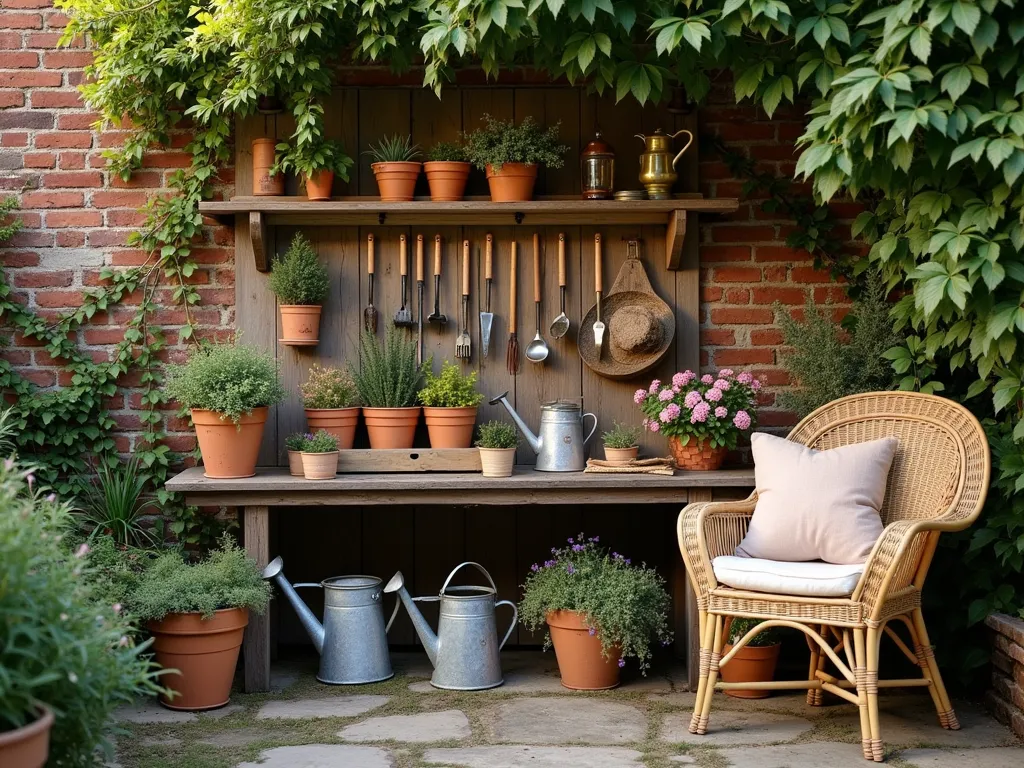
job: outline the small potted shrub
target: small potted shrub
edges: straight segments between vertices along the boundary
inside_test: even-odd
[[[306,435],[303,433],[294,433],[286,437],[285,442],[288,458],[290,475],[294,476],[303,477],[304,475],[301,453],[305,445]]]
[[[473,433],[479,404],[484,397],[476,391],[477,372],[463,375],[456,364],[445,361],[438,376],[434,376],[430,370],[425,371],[425,384],[419,394],[419,399],[423,406],[431,447],[436,448],[471,448]]]
[[[732,683],[757,682],[766,682],[774,680],[776,667],[780,653],[781,645],[778,631],[773,627],[757,633],[725,666],[720,667],[721,681]],[[762,620],[757,619],[732,618],[729,625],[728,638],[723,654],[728,653],[736,643]],[[764,698],[770,695],[770,690],[732,689],[724,691],[728,695],[739,698]]]
[[[343,146],[335,140],[304,141],[293,146],[287,142],[276,145],[278,161],[271,170],[271,175],[289,171],[301,176],[309,201],[330,201],[333,182],[336,175],[345,181],[349,181],[349,169],[353,164],[353,159],[345,153]]]
[[[338,438],[323,429],[314,434],[306,434],[301,454],[302,467],[305,479],[316,480],[331,479],[337,474],[339,453],[338,444]]]
[[[168,366],[165,390],[168,395],[190,411],[207,477],[222,479],[249,477],[254,475],[260,445],[269,407],[281,401],[286,396],[279,379],[275,361],[269,355],[250,346],[234,343],[212,344],[194,348],[185,364]]]
[[[299,346],[314,345],[318,343],[320,319],[323,301],[328,295],[330,283],[327,268],[319,261],[315,248],[301,232],[295,235],[285,255],[274,261],[269,279],[269,287],[278,296],[281,320],[281,344]]]
[[[480,426],[476,444],[479,448],[483,477],[511,477],[514,466],[515,450],[519,441],[519,434],[514,426],[505,422],[494,420]]]
[[[735,448],[740,435],[749,432],[755,424],[757,393],[762,384],[748,372],[742,372],[737,375],[730,369],[721,369],[717,375],[706,374],[699,378],[690,370],[674,374],[670,384],[655,379],[647,389],[638,389],[634,395],[634,401],[644,413],[643,427],[654,433],[661,433],[669,438],[669,447],[680,470],[715,470],[721,466],[728,450]]]
[[[564,163],[563,156],[569,148],[558,143],[559,124],[542,131],[532,117],[527,117],[517,126],[511,121],[500,121],[486,114],[482,118],[487,124],[466,136],[466,155],[477,168],[486,171],[492,202],[527,201],[532,199],[539,164],[551,168],[560,168]]]
[[[606,460],[621,465],[625,465],[637,458],[639,448],[638,443],[642,428],[635,426],[626,426],[615,422],[612,430],[603,433],[603,438]]]
[[[240,647],[250,611],[260,614],[267,608],[271,593],[269,582],[264,580],[256,563],[226,533],[206,559],[193,563],[186,562],[182,552],[172,551],[159,556],[144,571],[131,593],[128,606],[133,616],[145,622],[153,637],[156,661],[164,668],[177,671],[167,673],[161,680],[169,690],[161,696],[161,703],[172,709],[193,711],[217,708],[228,703]]]
[[[462,201],[472,164],[468,162],[465,149],[459,144],[451,142],[439,142],[428,152],[428,160],[424,164],[432,201]]]
[[[370,166],[375,175],[382,201],[411,201],[414,196],[415,187],[423,164],[418,161],[420,150],[418,146],[413,144],[409,136],[402,137],[397,135],[382,138],[378,145],[372,146],[365,154],[369,155],[373,161]]]
[[[601,690],[619,685],[619,673],[629,657],[637,658],[642,673],[646,674],[651,656],[650,645],[653,639],[665,644],[671,641],[667,618],[671,600],[659,575],[645,565],[633,565],[628,558],[599,546],[599,537],[586,538],[582,534],[569,540],[567,546],[552,550],[552,559],[532,566],[524,586],[524,594],[519,609],[521,622],[533,631],[547,625],[545,647],[554,646],[563,686],[578,690]]]
[[[360,411],[358,393],[351,376],[347,370],[321,366],[315,363],[311,368],[306,382],[300,387],[308,426],[311,432],[324,430],[337,438],[339,449],[346,450],[352,448]]]
[[[415,404],[422,380],[422,368],[416,361],[416,342],[407,340],[397,328],[390,326],[383,341],[364,329],[360,345],[360,362],[359,369],[349,369],[362,405],[362,410],[368,433],[371,448],[392,449],[412,448],[421,408]]]

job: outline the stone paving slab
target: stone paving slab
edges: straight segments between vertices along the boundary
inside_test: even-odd
[[[729,768],[864,768],[873,764],[864,759],[860,744],[818,743],[801,743],[803,744],[724,749],[717,752]]]
[[[458,710],[447,710],[439,712],[430,712],[411,715],[396,715],[370,718],[364,721],[347,726],[338,733],[339,737],[347,741],[363,742],[386,741],[390,740],[409,743],[425,743],[468,738],[471,734],[471,727],[468,719],[464,713]]]
[[[162,706],[154,699],[142,699],[133,704],[120,707],[113,713],[113,719],[119,722],[127,722],[139,724],[171,724],[192,723],[198,721],[197,713],[172,710]]]
[[[912,703],[896,701],[880,702],[880,716],[879,721],[882,741],[887,746],[924,745],[950,747],[994,747],[1014,744],[1016,740],[1010,731],[978,708],[963,702],[954,703],[954,708],[961,726],[960,730],[941,729],[929,696],[924,707],[917,700]],[[831,722],[853,728],[859,733],[860,723],[857,707],[852,707],[830,718]]]
[[[619,747],[555,747],[533,746],[492,746],[450,749],[432,749],[425,753],[424,762],[431,765],[456,766],[460,768],[643,768],[640,752]]]
[[[813,728],[813,723],[806,719],[787,715],[757,712],[740,712],[712,709],[707,734],[697,735],[689,733],[690,712],[664,714],[662,718],[660,740],[664,742],[712,746],[751,744],[761,744],[792,741]]]
[[[364,714],[382,706],[391,700],[391,696],[364,694],[359,695],[339,696],[324,698],[270,701],[263,705],[257,713],[256,718],[260,720],[273,719],[297,719],[343,717],[352,717]]]
[[[240,704],[229,704],[218,709],[204,711],[199,713],[200,719],[205,720],[212,719],[216,721],[245,710],[245,707]]]
[[[314,745],[279,747],[262,752],[256,762],[247,762],[239,764],[236,768],[357,768],[392,768],[393,762],[390,756],[385,750],[374,747],[339,745],[312,744]]]
[[[523,744],[544,744],[575,743],[608,745],[629,743],[641,740],[646,732],[646,721],[643,713],[633,705],[590,698],[561,697],[535,697],[508,700],[500,703],[482,717],[495,741]]]
[[[900,753],[900,758],[915,768],[963,768],[967,766],[974,768],[1021,768],[1024,764],[1024,748],[1014,747],[1001,747],[995,748],[963,749],[959,750],[913,749]]]

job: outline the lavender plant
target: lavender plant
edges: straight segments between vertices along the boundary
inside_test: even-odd
[[[323,430],[319,430],[316,434],[306,433],[301,450],[305,453],[332,453],[338,450],[338,441],[335,436]]]

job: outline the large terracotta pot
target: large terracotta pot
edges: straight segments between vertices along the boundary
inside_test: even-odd
[[[284,174],[280,173],[270,177],[269,170],[274,164],[276,139],[270,138],[254,139],[252,143],[253,167],[253,196],[279,196],[285,194],[285,181]]]
[[[360,407],[351,407],[335,409],[316,409],[306,408],[305,413],[310,433],[315,433],[321,430],[325,431],[337,438],[339,449],[346,450],[353,447],[360,411]]]
[[[362,410],[369,437],[370,447],[374,449],[412,449],[421,409],[419,406],[401,408],[377,408],[363,407]]]
[[[243,607],[217,610],[208,620],[197,613],[172,613],[160,620],[149,622],[148,627],[154,639],[153,647],[156,661],[164,668],[179,671],[161,675],[160,684],[179,694],[169,699],[162,695],[160,701],[166,707],[177,710],[207,710],[228,704],[233,679],[245,628],[248,623],[248,610]]]
[[[773,645],[754,647],[748,645],[740,649],[729,663],[719,669],[723,682],[735,683],[754,682],[766,682],[774,680],[776,667],[782,645],[777,643]],[[750,699],[767,697],[772,693],[768,690],[732,689],[724,692],[733,697]],[[723,656],[731,650],[732,644],[727,644],[724,649]]]
[[[14,731],[0,732],[0,765],[4,768],[42,768],[48,760],[50,731],[54,722],[54,715],[50,709],[42,706],[39,718]]]
[[[719,469],[724,461],[728,450],[724,447],[712,448],[706,441],[698,441],[692,436],[687,444],[683,446],[678,437],[669,437],[669,447],[679,469],[686,470],[701,470],[706,471]]]
[[[515,458],[515,448],[484,448],[479,448],[483,476],[497,478],[510,477],[513,471]]]
[[[268,408],[264,406],[254,408],[251,414],[243,414],[237,426],[228,418],[222,418],[219,412],[192,408],[191,413],[203,461],[205,477],[219,479],[228,479],[250,477],[254,475]]]
[[[302,461],[302,451],[297,451],[287,450],[290,476],[304,477],[304,473]]]
[[[465,189],[471,169],[470,163],[457,161],[428,161],[423,164],[429,186],[432,201],[458,201],[463,199]]]
[[[326,170],[320,170],[315,172],[311,175],[305,176],[305,184],[308,201],[326,201],[331,199],[333,182],[335,174],[334,171]]]
[[[304,478],[311,480],[321,480],[333,478],[337,473],[340,451],[334,451],[323,453],[302,452],[301,456]]]
[[[575,690],[604,690],[619,686],[620,669],[618,665],[619,654],[614,648],[607,659],[603,656],[600,636],[590,633],[590,628],[579,613],[572,611],[554,611],[548,613],[546,618],[555,652],[563,686]]]
[[[280,305],[282,344],[304,346],[318,343],[320,318],[322,309],[320,305]]]
[[[404,161],[402,162],[380,162],[371,164],[378,186],[381,200],[390,202],[409,201],[413,200],[415,188],[423,163]]]
[[[489,185],[491,200],[495,202],[513,202],[528,201],[532,199],[538,170],[537,164],[503,163],[500,170],[496,170],[490,165],[486,165],[486,174]]]
[[[444,407],[430,407],[424,406],[423,410],[430,441],[431,448],[471,448],[472,440],[478,406],[448,408]]]
[[[636,459],[638,455],[639,447],[635,446],[628,448],[611,448],[605,445],[604,448],[606,461],[621,466],[627,465],[631,461]]]

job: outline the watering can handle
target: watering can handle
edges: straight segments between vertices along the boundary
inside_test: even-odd
[[[448,576],[441,589],[439,594],[444,594],[448,585],[456,573],[463,568],[467,566],[473,566],[481,572],[487,579],[497,595],[497,587],[487,570],[481,565],[475,562],[467,561],[457,566]],[[596,416],[595,418],[595,430],[596,428]]]
[[[296,583],[291,585],[294,588],[300,588],[309,587],[318,588],[322,588],[322,583]]]
[[[581,421],[589,416],[593,418],[594,423],[592,428],[584,440],[584,445],[589,441],[595,432],[597,428],[598,424],[598,419],[596,415],[592,413],[588,412],[581,415]]]
[[[512,632],[517,625],[518,619],[518,611],[516,606],[513,602],[506,600],[502,600],[495,603],[495,608],[496,608],[502,605],[507,605],[511,607],[513,611],[513,618],[506,633],[499,646],[499,651],[501,650],[509,638]]]
[[[386,625],[385,630],[385,634],[388,633],[392,625],[398,614],[401,603],[400,597],[396,593],[395,606],[391,616]]]

